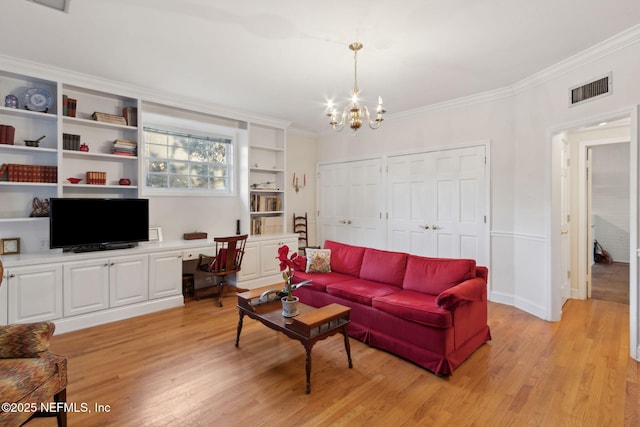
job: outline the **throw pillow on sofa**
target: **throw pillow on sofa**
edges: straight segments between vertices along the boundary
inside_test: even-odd
[[[305,272],[309,273],[313,272],[320,273],[326,273],[331,272],[331,250],[327,249],[314,249],[306,248],[306,255],[307,261],[306,268]]]

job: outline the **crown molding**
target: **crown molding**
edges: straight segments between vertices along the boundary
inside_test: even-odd
[[[545,83],[558,77],[634,44],[640,42],[640,23],[612,37],[589,48],[509,86],[481,93],[442,102],[397,113],[388,115],[387,119],[394,119],[412,117],[427,112],[443,111],[451,109],[464,107],[510,97]]]
[[[610,55],[620,50],[640,42],[640,23],[577,54],[572,56],[526,78],[512,85],[513,90],[515,94],[522,92],[554,79],[567,73]]]
[[[22,74],[50,82],[60,82],[65,85],[87,87],[95,90],[114,94],[125,97],[139,98],[142,103],[148,102],[195,112],[212,115],[225,119],[262,125],[285,129],[290,126],[291,122],[275,118],[252,113],[239,111],[226,107],[196,99],[182,96],[177,97],[176,94],[155,89],[128,84],[63,68],[0,54],[0,68],[11,74]]]

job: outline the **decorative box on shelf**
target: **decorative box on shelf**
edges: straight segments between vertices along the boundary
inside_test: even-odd
[[[193,232],[189,233],[184,233],[182,237],[186,240],[206,239],[208,235],[207,234],[206,232]]]

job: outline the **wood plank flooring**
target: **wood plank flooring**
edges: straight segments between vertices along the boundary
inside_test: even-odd
[[[183,307],[53,337],[52,350],[68,357],[69,381],[68,402],[86,403],[91,413],[69,413],[69,426],[446,426],[640,426],[640,365],[629,357],[629,305],[595,300],[568,300],[561,322],[549,323],[512,307],[489,302],[492,341],[482,346],[448,378],[440,378],[405,360],[351,339],[354,369],[348,369],[342,338],[338,335],[318,343],[314,348],[310,395],[305,394],[304,347],[246,317],[239,348],[234,346],[238,314],[232,298],[226,298],[224,308],[217,308],[212,300],[190,301]],[[34,419],[28,426],[55,426],[55,419]],[[109,405],[109,412],[95,412],[95,405]]]
[[[617,302],[624,304],[629,304],[629,263],[623,263],[615,262],[610,264],[597,263],[592,266],[592,286],[591,297],[594,299]]]

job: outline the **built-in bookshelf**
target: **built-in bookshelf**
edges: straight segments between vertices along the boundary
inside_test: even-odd
[[[285,164],[286,144],[285,133],[283,129],[251,124],[249,130],[249,194],[250,234],[255,235],[280,234],[285,231],[285,220],[284,216],[285,206]]]
[[[138,176],[137,146],[138,134],[138,99],[16,73],[0,71],[0,94],[5,103],[0,109],[0,194],[5,202],[0,205],[0,221],[22,221],[29,218],[35,197],[41,200],[63,196],[87,196],[94,194],[112,197],[136,197]],[[98,171],[106,174],[106,180],[98,184],[87,183],[87,172]],[[74,142],[70,143],[69,135],[73,136]],[[36,103],[33,93],[39,97]]]
[[[137,195],[138,170],[137,143],[138,138],[137,115],[139,103],[138,99],[71,85],[62,84],[62,115],[61,179],[64,196],[83,196],[91,192],[101,193],[114,192],[131,197]],[[123,141],[135,148],[126,154],[114,149]],[[68,100],[74,100],[74,111],[68,110]],[[68,140],[68,136],[72,136],[72,144],[64,143]],[[123,186],[121,182],[128,182]]]

